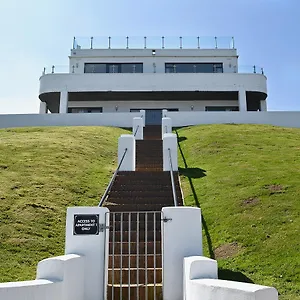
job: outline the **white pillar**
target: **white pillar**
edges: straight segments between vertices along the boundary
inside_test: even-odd
[[[245,90],[239,90],[239,111],[247,111],[247,107],[246,92]]]
[[[163,170],[166,171],[170,171],[170,152],[171,154],[171,158],[173,171],[178,171],[178,162],[177,143],[177,138],[176,134],[170,133],[168,133],[163,135]]]
[[[167,117],[168,110],[167,109],[163,109],[162,114],[163,119],[164,118]]]
[[[46,102],[40,101],[39,115],[40,114],[46,114],[47,112],[47,106]]]
[[[162,120],[162,137],[163,139],[163,135],[166,133],[172,133],[172,122],[171,118],[163,117]]]
[[[135,171],[136,161],[136,143],[135,139],[133,135],[125,134],[124,134],[119,137],[118,144],[118,164],[119,164],[123,157],[123,160],[119,170],[122,171]],[[127,150],[125,156],[124,155],[126,148]]]
[[[73,207],[67,209],[65,254],[76,254],[84,256],[84,268],[73,273],[75,277],[77,272],[84,273],[84,300],[104,299],[106,293],[107,279],[108,255],[104,255],[108,253],[109,231],[107,227],[109,224],[109,210],[104,207]]]
[[[61,91],[60,94],[60,100],[59,113],[67,113],[68,109],[68,91]]]
[[[199,208],[187,207],[166,207],[162,208],[163,218],[169,221],[162,223],[163,229],[162,231],[163,237],[163,296],[164,300],[183,300],[183,272],[184,258],[190,256],[202,256],[202,236],[201,211]]]
[[[141,117],[143,120],[143,125],[145,128],[145,124],[146,114],[145,110],[140,110]]]
[[[143,119],[139,117],[135,117],[134,119],[133,117],[133,134],[136,140],[143,140]]]
[[[262,100],[261,99],[260,104],[261,111],[267,111],[267,101],[266,100]]]
[[[218,278],[218,266],[217,261],[206,257],[200,256],[190,256],[184,258],[183,282],[183,290],[184,300],[192,299],[194,295],[191,292],[194,279],[201,279],[205,278],[216,279]]]

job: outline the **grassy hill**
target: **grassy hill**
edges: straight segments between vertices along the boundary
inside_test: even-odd
[[[181,179],[187,205],[201,206],[203,217],[203,234],[205,255],[216,258],[219,262],[221,278],[239,280],[275,286],[281,294],[280,300],[300,299],[300,159],[300,130],[267,126],[245,125],[210,125],[178,129],[180,150],[179,154]],[[0,282],[34,279],[37,261],[47,257],[64,254],[65,217],[67,206],[82,205],[97,205],[100,196],[104,191],[116,166],[117,140],[124,130],[105,127],[70,127],[66,128],[40,128],[0,130]]]
[[[98,205],[101,195],[104,191],[116,167],[117,151],[117,139],[124,130],[105,127],[64,127],[60,128],[40,128],[0,130],[0,282],[9,281],[35,279],[36,265],[39,260],[52,256],[64,254],[64,241],[66,208],[70,206],[89,205]]]
[[[300,130],[267,126],[245,125],[229,125],[190,126],[178,130],[180,155],[179,153],[181,178],[186,204],[200,206],[203,214],[203,227],[204,249],[206,255],[218,260],[221,278],[234,279],[265,285],[275,286],[281,295],[280,299],[300,299]]]

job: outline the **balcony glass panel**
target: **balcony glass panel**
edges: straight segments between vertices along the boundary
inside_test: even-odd
[[[165,72],[168,73],[223,73],[223,64],[221,63],[166,63],[165,66]]]

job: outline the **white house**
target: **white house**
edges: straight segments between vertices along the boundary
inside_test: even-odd
[[[254,66],[245,70],[238,66],[238,57],[233,38],[203,38],[199,37],[189,38],[180,37],[176,38],[149,38],[145,37],[137,38],[122,38],[108,38],[74,39],[73,47],[69,57],[69,65],[65,72],[54,66],[49,69],[45,69],[40,79],[40,113],[86,113],[131,112],[138,111],[142,109],[146,110],[146,124],[157,124],[161,122],[162,109],[173,111],[266,111],[267,85],[267,80],[262,69]]]

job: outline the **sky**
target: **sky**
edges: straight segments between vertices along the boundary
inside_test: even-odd
[[[88,37],[93,36],[229,36],[235,36],[235,45],[238,50],[240,65],[258,65],[263,67],[268,80],[268,110],[300,110],[300,0],[190,0],[186,1],[172,0],[155,0],[149,1],[137,0],[0,0],[0,114],[21,113],[38,113],[39,105],[38,93],[40,76],[44,67],[55,65],[67,65],[72,42],[74,36]]]

